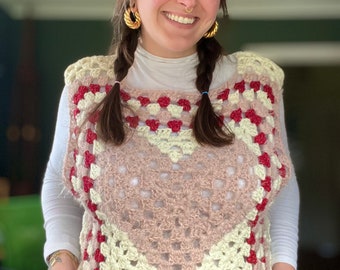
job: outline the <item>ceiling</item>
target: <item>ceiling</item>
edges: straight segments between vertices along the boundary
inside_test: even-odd
[[[234,19],[340,19],[340,0],[227,0],[229,9],[230,17]],[[105,20],[111,17],[114,0],[0,0],[0,7],[4,9],[12,18],[17,19],[28,17],[38,19],[57,19],[66,20],[73,19],[82,20]]]

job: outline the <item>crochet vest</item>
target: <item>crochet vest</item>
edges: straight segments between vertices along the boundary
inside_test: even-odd
[[[114,82],[113,66],[114,56],[98,56],[85,58],[70,66],[65,73],[66,81],[69,91],[69,102],[71,118],[68,148],[64,166],[64,183],[85,209],[80,240],[81,251],[80,270],[127,270],[142,270],[243,269],[271,269],[270,242],[268,211],[273,200],[290,176],[291,163],[281,138],[279,103],[282,96],[283,71],[269,60],[247,52],[237,53],[237,72],[219,89],[210,90],[209,95],[215,111],[236,136],[233,145],[222,147],[200,146],[192,136],[191,122],[200,100],[200,93],[185,93],[173,90],[160,91],[131,89],[122,82],[121,87],[122,102],[126,105],[123,113],[127,132],[127,141],[120,146],[103,142],[96,132],[97,116],[87,117],[98,103],[104,98]]]

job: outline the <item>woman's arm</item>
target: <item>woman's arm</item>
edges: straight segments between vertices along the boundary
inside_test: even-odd
[[[292,170],[292,175],[287,185],[281,191],[270,209],[271,232],[271,243],[273,270],[293,270],[297,268],[298,231],[299,211],[299,205],[300,201],[299,190],[294,170]],[[280,105],[281,127],[283,140],[288,152],[288,145],[284,119],[284,114],[283,101]]]
[[[280,193],[270,210],[271,230],[271,243],[273,270],[296,269],[297,265],[298,230],[299,200],[299,192],[297,182],[295,176],[294,176],[287,185]]]
[[[83,211],[70,194],[64,187],[62,181],[63,162],[66,151],[69,131],[69,112],[67,96],[67,89],[65,88],[60,99],[54,139],[52,149],[47,166],[43,182],[41,194],[41,198],[44,221],[44,226],[46,234],[46,240],[44,248],[44,256],[45,260],[54,252],[58,250],[67,250],[79,258],[80,254],[79,247],[79,236],[81,228],[81,223]]]

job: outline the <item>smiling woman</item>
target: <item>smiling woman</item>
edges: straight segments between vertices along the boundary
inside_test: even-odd
[[[135,7],[141,15],[143,23],[141,27],[141,35],[144,48],[153,54],[162,57],[183,57],[192,54],[196,49],[196,44],[211,27],[216,19],[217,12],[219,8],[219,0],[207,0],[203,1],[185,1],[180,5],[174,1],[137,1]],[[186,10],[191,10],[190,15]]]
[[[42,199],[46,233],[45,256],[51,270],[147,269],[152,270],[235,269],[282,270],[296,268],[299,193],[287,145],[284,121],[282,94],[283,71],[270,60],[249,52],[242,52],[226,55],[215,37],[218,27],[216,18],[219,11],[226,15],[226,0],[117,0],[113,18],[114,34],[110,55],[86,57],[69,66],[65,72],[65,86],[60,102],[54,142],[43,184]]]

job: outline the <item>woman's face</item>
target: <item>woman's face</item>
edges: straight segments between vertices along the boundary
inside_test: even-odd
[[[188,56],[196,51],[196,44],[210,28],[214,22],[220,5],[220,0],[136,0],[136,7],[140,15],[142,23],[141,30],[142,44],[145,49],[151,53],[160,57],[173,58]]]

